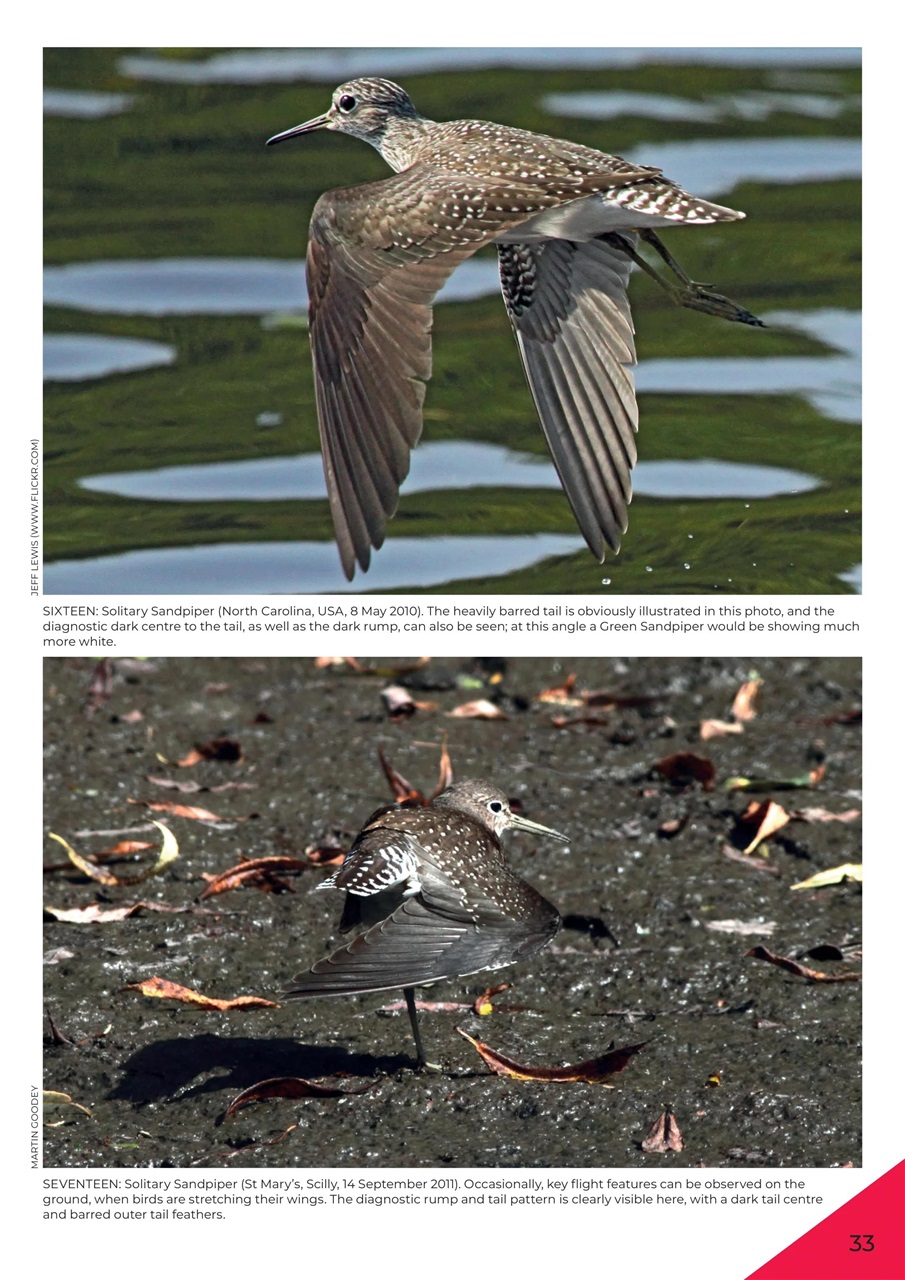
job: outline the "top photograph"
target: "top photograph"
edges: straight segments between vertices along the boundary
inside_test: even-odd
[[[681,48],[46,49],[44,73],[45,265],[44,593],[101,595],[404,592],[556,594],[858,594],[861,586],[861,50],[853,48]]]

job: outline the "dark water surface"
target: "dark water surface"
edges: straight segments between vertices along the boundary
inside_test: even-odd
[[[436,311],[434,372],[426,403],[424,445],[456,457],[424,451],[371,573],[357,577],[353,589],[466,589],[478,591],[847,592],[856,589],[860,559],[860,74],[857,50],[259,50],[166,52],[72,49],[46,52],[47,346],[46,591],[79,593],[343,590],[319,467],[302,268],[310,210],[321,191],[387,174],[377,153],[352,139],[324,133],[266,152],[265,137],[324,109],[336,82],[367,72],[399,77],[425,115],[435,118],[482,117],[567,137],[662,168],[690,189],[747,211],[745,223],[675,231],[667,240],[688,271],[761,314],[769,329],[755,330],[675,308],[649,279],[633,279],[641,417],[638,482],[623,551],[600,568],[584,546],[549,464],[498,292],[493,255],[467,263],[446,288]],[[257,480],[266,465],[314,479],[262,494]],[[536,484],[506,468],[505,459],[537,459]],[[688,467],[712,466],[707,489],[688,485]]]
[[[738,821],[752,799],[840,815],[861,809],[860,664],[853,659],[757,659],[763,684],[760,714],[738,734],[701,742],[700,720],[727,717],[737,688],[752,669],[747,658],[510,660],[501,682],[481,689],[461,659],[434,661],[410,680],[413,698],[438,705],[398,724],[387,721],[379,693],[392,677],[315,669],[312,659],[117,661],[109,699],[92,716],[84,713],[95,665],[86,659],[50,659],[46,665],[46,823],[87,856],[127,839],[154,840],[153,815],[170,824],[181,853],[167,874],[130,888],[90,883],[49,840],[44,902],[56,908],[113,907],[143,901],[181,909],[174,914],[145,911],[114,923],[45,923],[45,1001],[56,1026],[76,1044],[46,1042],[46,1088],[68,1093],[91,1112],[58,1111],[45,1134],[45,1163],[65,1167],[624,1167],[820,1167],[861,1162],[861,985],[852,981],[811,982],[745,954],[757,944],[834,976],[861,968],[831,949],[860,942],[861,890],[853,881],[810,890],[791,887],[818,872],[860,860],[860,821],[790,820],[758,853],[741,855],[753,832]],[[557,905],[566,925],[550,946],[527,962],[420,990],[420,998],[463,1006],[422,1015],[424,1043],[444,1071],[429,1077],[413,1071],[408,1020],[379,1012],[395,993],[216,1013],[123,989],[157,975],[221,999],[254,994],[276,1000],[294,975],[323,954],[339,917],[339,895],[314,891],[325,873],[312,867],[286,879],[287,893],[244,887],[198,903],[209,879],[245,857],[300,856],[338,825],[347,843],[373,810],[390,799],[377,748],[418,788],[433,790],[444,736],[458,777],[488,777],[523,805],[526,816],[568,834],[568,846],[513,833],[506,846],[515,869]],[[611,1085],[545,1084],[490,1076],[456,1026],[516,1059],[539,1067],[581,1062],[617,1046],[649,1042]],[[257,1080],[295,1074],[349,1089],[374,1086],[360,1097],[261,1102],[221,1125],[228,1101]],[[539,703],[536,696],[571,672],[580,688],[622,694],[636,705],[591,708],[591,723],[556,727],[579,710]],[[656,761],[682,750],[710,758],[717,772],[715,789],[677,788],[651,770]],[[639,1145],[667,1103],[674,1108],[687,1145],[681,1154],[647,1155]],[[243,761],[176,766],[194,744],[225,736],[241,743]],[[507,720],[453,720],[443,714],[480,694],[495,699]],[[173,800],[214,811],[221,823],[194,821],[136,805]],[[476,1017],[468,1008],[487,984],[511,982],[491,1017]],[[826,775],[811,788],[779,791],[779,780],[805,776],[822,764]],[[774,780],[745,794],[722,789],[733,774]],[[159,779],[205,788],[189,794],[164,787]],[[295,1125],[285,1142],[252,1147]]]

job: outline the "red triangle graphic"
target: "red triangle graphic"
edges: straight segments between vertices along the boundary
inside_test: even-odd
[[[903,1280],[905,1276],[905,1160],[859,1193],[763,1266],[748,1276],[745,1280]]]

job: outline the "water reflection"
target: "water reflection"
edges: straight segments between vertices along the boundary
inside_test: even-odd
[[[139,79],[188,84],[258,83],[313,80],[336,83],[355,76],[380,75],[387,77],[498,68],[584,70],[620,69],[672,64],[710,66],[763,67],[835,67],[860,65],[860,48],[738,48],[706,47],[602,48],[449,48],[313,49],[260,49],[231,51],[200,60],[164,58],[156,56],[125,56],[118,61],[119,74]]]
[[[131,94],[69,89],[65,90],[46,88],[43,93],[43,114],[49,116],[58,116],[79,119],[98,119],[108,116],[120,114],[130,108],[136,99]]]
[[[171,346],[153,341],[87,334],[48,334],[44,336],[43,355],[44,379],[54,381],[78,381],[169,365],[176,359],[176,350]]]
[[[96,492],[157,501],[272,501],[321,499],[327,496],[320,454],[293,456],[89,476],[80,481],[81,487]],[[559,489],[560,483],[553,466],[546,458],[481,443],[463,441],[420,444],[413,454],[411,470],[401,493],[492,487]],[[683,460],[640,461],[632,477],[636,495],[679,498],[767,497],[814,489],[821,481],[804,473],[776,467],[737,464],[709,459]]]
[[[389,538],[367,575],[360,575],[347,586],[339,574],[336,550],[331,542],[240,543],[129,552],[124,554],[73,561],[59,561],[44,567],[44,592],[54,594],[180,594],[253,594],[311,592],[325,593],[340,590],[359,592],[435,586],[472,577],[496,576],[522,569],[553,556],[570,555],[585,546],[582,538],[563,535],[536,535],[519,537]]]
[[[762,121],[778,113],[830,120],[850,111],[860,109],[860,98],[856,97],[762,91],[712,96],[701,102],[667,95],[616,91],[549,94],[541,102],[549,113],[564,117],[609,120],[625,116],[693,123],[713,123],[732,119]]]
[[[254,314],[271,316],[283,309],[283,323],[306,298],[302,263],[297,262],[186,259],[153,262],[91,263],[45,269],[46,301],[90,311],[153,315],[184,314]],[[860,420],[860,314],[834,308],[810,312],[774,311],[763,316],[767,324],[805,333],[844,353],[838,356],[709,358],[705,357],[640,361],[635,379],[639,392],[752,395],[789,392],[803,395],[821,411],[846,422]],[[47,377],[85,377],[170,362],[173,350],[162,345],[123,340],[122,363],[116,364],[112,338],[96,338],[96,352],[91,352],[87,335],[79,339],[60,337],[50,347],[51,368],[65,370],[68,361],[76,362],[75,372],[46,372]],[[438,302],[463,301],[498,292],[499,280],[495,261],[481,259],[463,263],[440,293]],[[78,372],[80,359],[89,372]]]
[[[786,184],[860,178],[862,168],[860,139],[831,138],[749,138],[673,143],[660,143],[631,149],[625,157],[636,163],[655,166],[695,194],[710,197],[728,194],[737,184],[757,182]]]
[[[180,314],[260,315],[279,308],[291,309],[305,304],[304,263],[267,259],[181,258],[77,263],[44,268],[44,304],[77,308],[86,311],[130,315],[162,316]]]

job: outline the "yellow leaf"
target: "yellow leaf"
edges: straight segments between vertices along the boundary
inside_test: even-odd
[[[73,1101],[70,1095],[63,1092],[48,1090],[43,1090],[43,1104],[45,1111],[67,1107],[71,1107],[91,1117],[92,1113],[84,1106]]]
[[[807,879],[790,886],[794,890],[823,887],[840,883],[846,879],[862,882],[863,878],[862,869],[862,864],[849,863],[818,873]]]

